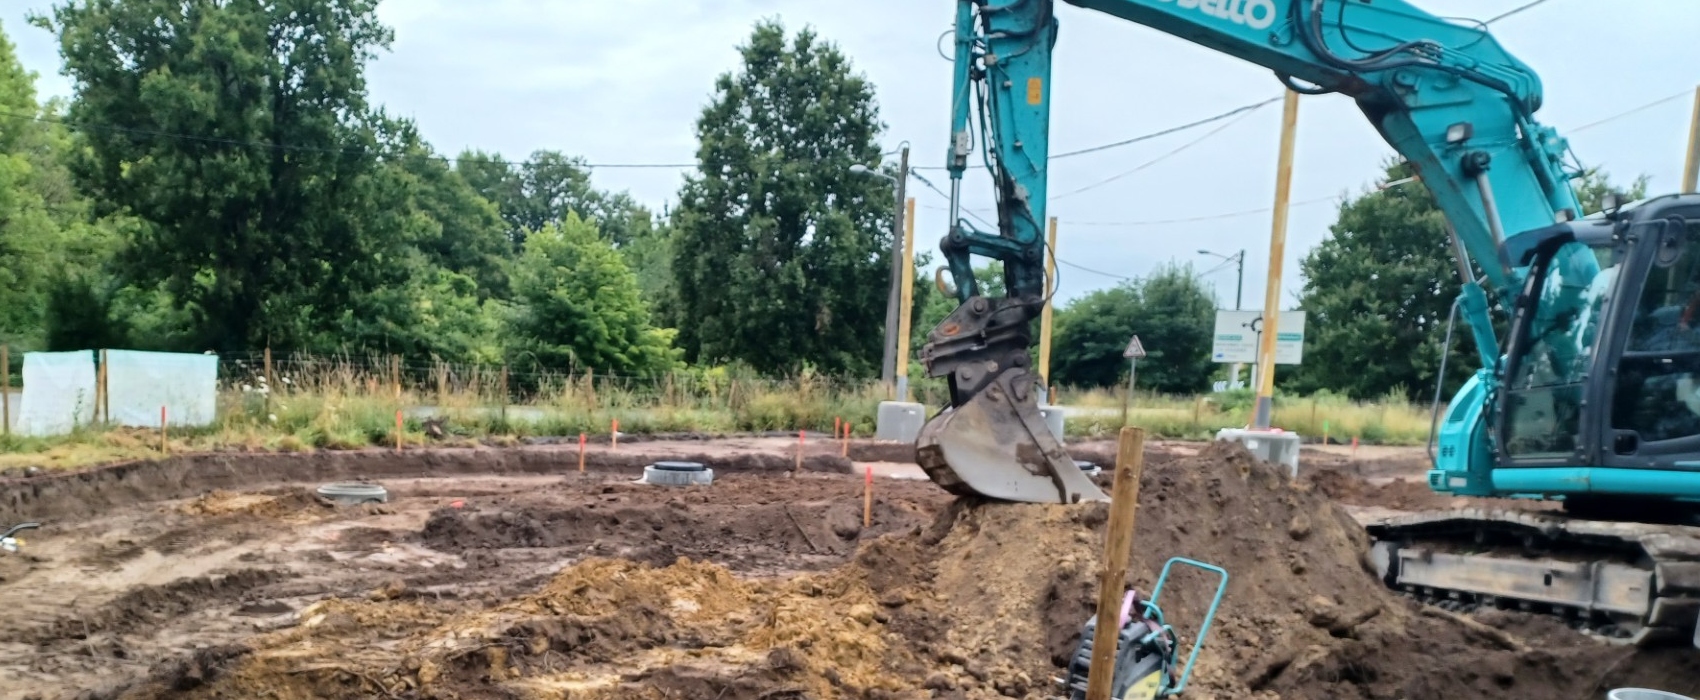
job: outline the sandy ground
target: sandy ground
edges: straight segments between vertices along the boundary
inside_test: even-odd
[[[0,479],[0,521],[40,520],[21,554],[0,557],[0,698],[159,697],[390,698],[1046,698],[1092,607],[1105,512],[1102,506],[1025,506],[956,500],[921,477],[908,446],[806,442],[799,471],[795,436],[734,439],[630,439],[592,446],[581,474],[576,445],[279,455],[204,455],[34,478]],[[1387,591],[1360,565],[1365,539],[1356,517],[1453,503],[1426,491],[1422,448],[1349,453],[1306,448],[1301,479],[1291,482],[1226,445],[1148,444],[1133,583],[1143,587],[1168,556],[1186,555],[1227,566],[1235,578],[1187,698],[1597,698],[1613,687],[1637,684],[1693,694],[1700,690],[1700,652],[1613,647],[1544,618],[1492,611],[1477,616],[1505,636],[1485,638]],[[643,465],[661,459],[700,460],[717,471],[713,487],[678,489],[634,483]],[[311,493],[320,482],[359,478],[381,482],[393,495],[387,504],[330,506]],[[1209,581],[1181,577],[1169,612],[1182,628],[1199,616]],[[1111,464],[1113,444],[1071,444],[1075,458]],[[871,526],[863,527],[863,473],[876,473]]]

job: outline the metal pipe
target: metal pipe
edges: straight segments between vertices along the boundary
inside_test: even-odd
[[[1462,296],[1455,298],[1450,310],[1446,333],[1441,352],[1441,360],[1437,377],[1435,394],[1431,408],[1431,424],[1426,449],[1431,465],[1435,463],[1434,445],[1436,437],[1441,398],[1444,388],[1445,374],[1451,346],[1454,327]]]

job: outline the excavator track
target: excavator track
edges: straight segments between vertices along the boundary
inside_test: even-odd
[[[1700,647],[1696,620],[1700,615],[1700,527],[1580,519],[1556,513],[1489,508],[1462,508],[1394,516],[1365,526],[1375,542],[1370,555],[1377,573],[1389,587],[1446,607],[1491,606],[1559,615],[1579,627],[1638,646],[1689,644]]]

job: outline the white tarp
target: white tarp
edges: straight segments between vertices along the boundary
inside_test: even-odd
[[[96,375],[93,351],[84,350],[65,352],[25,352],[22,371],[23,393],[16,428],[19,434],[34,436],[62,435],[70,433],[78,423],[87,424],[94,420],[96,404]]]
[[[168,426],[204,426],[212,423],[216,414],[218,357],[214,355],[116,350],[107,350],[106,354],[110,415],[112,422],[123,426],[159,428],[162,406],[166,407]]]

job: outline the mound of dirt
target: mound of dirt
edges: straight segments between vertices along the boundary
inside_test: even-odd
[[[1042,506],[956,500],[928,522],[864,542],[851,560],[829,571],[783,578],[749,579],[714,561],[588,558],[565,568],[530,593],[485,604],[389,596],[327,601],[303,610],[299,627],[250,640],[240,659],[219,658],[218,673],[196,673],[183,697],[568,697],[589,699],[702,697],[727,700],[1053,697],[1055,677],[1093,611],[1108,505]],[[1700,677],[1700,662],[1690,650],[1647,652],[1594,643],[1548,621],[1505,613],[1485,614],[1475,620],[1432,614],[1384,589],[1363,561],[1368,539],[1355,521],[1306,482],[1294,482],[1226,443],[1145,470],[1133,550],[1131,584],[1145,592],[1170,556],[1184,556],[1223,566],[1231,575],[1225,600],[1191,678],[1187,698],[1505,698],[1596,697],[1603,689],[1632,683],[1678,690]],[[638,541],[662,533],[681,542],[721,542],[701,549],[719,557],[741,538],[824,538],[833,504],[738,505],[746,525],[725,514],[691,520],[711,506],[682,497],[665,508],[631,511],[616,500],[560,511],[438,512],[421,537],[446,547]],[[1189,648],[1215,587],[1209,576],[1182,569],[1168,583],[1159,602]],[[134,697],[166,697],[159,681]]]

